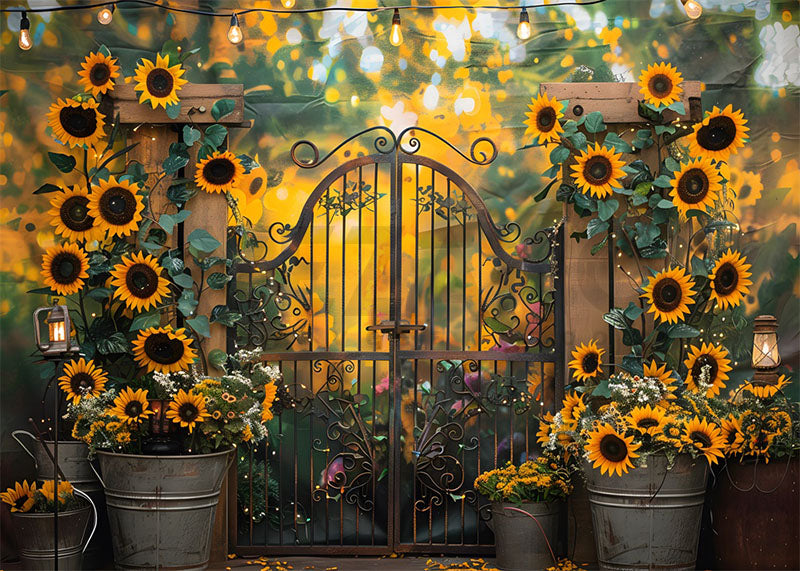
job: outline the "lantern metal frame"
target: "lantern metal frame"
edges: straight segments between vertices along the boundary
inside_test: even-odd
[[[760,315],[754,319],[753,343],[751,364],[754,370],[753,383],[760,384],[775,384],[778,378],[777,370],[781,363],[777,337],[778,319],[771,315]],[[766,357],[769,361],[768,365],[762,364]],[[765,341],[765,336],[771,338],[769,342]],[[767,351],[763,350],[763,345],[767,345]]]
[[[45,359],[52,360],[61,360],[67,357],[78,353],[80,348],[77,342],[73,341],[72,336],[72,323],[69,313],[69,308],[65,305],[55,305],[47,307],[41,307],[35,310],[33,314],[35,340],[37,347]],[[48,316],[45,320],[48,324],[56,321],[63,316],[64,330],[64,341],[56,341],[48,336],[48,343],[45,343],[42,338],[41,323],[39,316],[44,312],[48,312]]]

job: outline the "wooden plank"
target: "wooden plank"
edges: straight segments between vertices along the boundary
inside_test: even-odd
[[[244,121],[243,84],[189,84],[185,85],[178,93],[181,103],[180,113],[176,119],[170,119],[162,106],[152,110],[150,104],[139,104],[139,92],[134,91],[134,84],[125,84],[116,86],[111,98],[114,105],[114,115],[119,114],[121,123],[126,124],[148,123],[153,124],[208,124],[217,122],[227,125],[238,125]],[[234,110],[216,122],[210,113],[214,103],[221,99],[233,99],[235,104]]]
[[[539,90],[559,100],[568,100],[569,104],[565,112],[565,119],[576,119],[593,111],[601,111],[607,124],[636,124],[643,123],[644,119],[638,115],[638,102],[642,97],[637,83],[597,82],[599,83],[542,83]],[[681,84],[684,90],[681,99],[687,112],[682,116],[672,111],[666,111],[665,116],[670,119],[678,119],[689,122],[696,122],[702,120],[702,111],[700,99],[701,91],[701,81],[685,81]]]

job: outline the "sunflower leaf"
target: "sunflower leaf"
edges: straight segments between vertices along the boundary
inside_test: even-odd
[[[162,167],[166,174],[173,174],[175,173],[187,165],[189,161],[189,157],[181,155],[171,154],[162,162]]]
[[[542,191],[537,194],[534,198],[534,202],[539,202],[543,200],[547,196],[549,192],[552,187],[559,179],[555,178],[548,183]]]
[[[235,101],[232,99],[227,99],[216,100],[212,107],[211,112],[212,116],[216,122],[222,118],[230,114],[235,108]]]
[[[591,247],[591,255],[595,255],[607,244],[608,240],[608,235],[607,235],[603,237],[603,238],[600,242]]]
[[[603,145],[608,146],[612,148],[617,152],[627,153],[631,153],[633,149],[630,144],[625,141],[616,133],[612,131],[607,133],[605,137]]]
[[[128,166],[127,173],[131,178],[132,182],[142,184],[147,180],[148,176],[145,170],[144,165],[137,161],[131,161],[130,165]]]
[[[183,135],[182,135],[184,144],[188,147],[190,147],[196,142],[200,140],[203,134],[198,130],[189,125],[185,125],[183,129]]]
[[[623,315],[630,320],[634,320],[640,317],[643,312],[643,310],[640,306],[636,305],[632,302],[629,302],[627,308],[623,311]]]
[[[571,152],[567,148],[561,145],[558,145],[549,153],[549,159],[552,165],[560,164],[569,158]]]
[[[204,143],[212,147],[216,150],[223,144],[228,133],[227,129],[223,126],[218,124],[212,124],[205,131],[205,138]]]
[[[189,244],[201,252],[209,253],[221,246],[221,242],[220,242],[212,236],[205,230],[201,228],[197,228],[190,233],[187,239]]]
[[[171,234],[175,225],[184,222],[192,212],[185,210],[181,210],[174,214],[162,214],[158,220],[158,224],[169,234]]]
[[[177,305],[179,311],[186,317],[192,315],[197,307],[198,303],[194,296],[194,291],[190,289],[184,289],[181,296],[178,300]]]
[[[111,288],[99,287],[93,289],[86,293],[86,297],[87,297],[96,301],[104,301],[111,296],[112,292]]]
[[[605,221],[610,219],[617,210],[619,206],[619,202],[614,199],[610,199],[606,200],[598,200],[598,213],[601,220]]]
[[[189,289],[193,287],[194,282],[191,276],[187,274],[183,273],[179,273],[171,277],[174,283],[179,286],[185,289]]]
[[[70,173],[76,165],[76,159],[72,156],[58,153],[48,152],[49,160],[63,173]]]
[[[214,272],[208,276],[207,281],[206,279],[208,285],[211,289],[220,290],[226,287],[227,283],[232,279],[232,276],[219,272]]]
[[[173,276],[183,271],[185,267],[183,260],[179,257],[180,253],[178,250],[171,250],[165,254],[161,261],[161,265],[166,269],[171,276]]]
[[[704,260],[696,256],[692,256],[691,263],[692,275],[708,277],[708,269]]]
[[[605,122],[604,124],[602,113],[598,111],[594,111],[586,115],[584,123],[586,130],[591,133],[598,133],[606,130],[607,128]]]
[[[97,352],[103,355],[116,354],[120,354],[129,352],[129,344],[124,334],[119,331],[108,336],[101,337],[96,339]]]
[[[223,350],[219,349],[214,349],[208,353],[208,361],[211,365],[220,369],[224,371],[224,366],[228,360],[228,356]]]
[[[594,236],[607,231],[609,227],[609,223],[605,221],[598,218],[594,218],[589,221],[586,230],[586,235],[588,239],[592,238]]]
[[[208,317],[204,315],[189,319],[187,319],[186,322],[195,332],[202,336],[206,337],[210,337],[210,325]]]
[[[177,102],[179,103],[169,104],[165,107],[165,111],[168,117],[173,120],[177,119],[180,114],[181,110],[181,102]]]
[[[592,391],[592,396],[603,397],[609,398],[611,395],[609,388],[609,383],[608,379],[603,379]]]
[[[130,331],[135,331],[151,327],[155,327],[160,324],[161,316],[159,311],[155,310],[150,312],[139,314],[133,320],[130,327]]]
[[[686,113],[684,104],[680,101],[676,101],[666,107],[668,109],[672,110],[681,115],[683,115]]]
[[[668,176],[664,175],[659,175],[653,182],[654,185],[663,188],[669,188],[671,185],[671,180]]]
[[[629,329],[630,325],[624,315],[622,311],[618,308],[614,308],[609,312],[603,315],[603,320],[610,325],[616,329],[622,330]]]
[[[241,313],[233,312],[224,305],[217,305],[212,309],[211,316],[211,323],[219,323],[228,327],[233,327],[242,317]]]
[[[699,336],[701,331],[684,323],[677,323],[668,327],[667,332],[667,336],[672,339],[681,338],[690,338]]]
[[[33,192],[33,194],[42,194],[54,192],[62,190],[61,188],[55,185],[48,183],[46,183]]]

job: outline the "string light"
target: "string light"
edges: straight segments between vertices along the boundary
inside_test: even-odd
[[[393,14],[390,35],[390,43],[395,46],[401,45],[403,41],[401,26],[401,22],[399,10],[395,8]]]
[[[681,0],[686,13],[689,18],[696,20],[702,16],[703,9],[701,4],[696,0]]]
[[[238,16],[234,13],[231,17],[229,31],[228,29],[227,36],[228,40],[233,44],[238,44],[242,42],[243,38],[243,33],[241,28],[239,24]]]
[[[526,8],[523,7],[520,14],[519,22],[516,33],[518,38],[522,40],[526,40],[530,38],[532,34],[532,30],[528,13]]]
[[[100,24],[107,25],[111,23],[113,18],[113,14],[116,8],[116,4],[113,4],[109,7],[104,7],[98,12],[97,19]]]
[[[281,3],[284,8],[289,9],[293,8],[295,5],[295,0],[281,0]]]
[[[19,42],[18,42],[20,49],[25,50],[25,51],[30,50],[33,44],[30,34],[30,22],[27,17],[26,12],[22,11],[21,16],[20,25]]]

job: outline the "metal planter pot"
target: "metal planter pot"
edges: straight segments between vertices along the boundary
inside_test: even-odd
[[[680,455],[671,469],[667,470],[667,460],[665,456],[648,457],[646,468],[636,468],[621,476],[602,475],[587,462],[584,465],[597,549],[598,561],[601,569],[619,570],[648,569],[695,570],[703,505],[709,468],[705,459],[694,460],[688,455]]]
[[[558,502],[538,502],[524,503],[519,506],[512,503],[493,502],[491,526],[495,534],[497,566],[504,571],[526,571],[544,569],[554,564],[551,548],[554,552],[557,545],[559,516],[562,504]],[[516,510],[521,510],[531,515],[526,515]]]
[[[88,458],[88,449],[85,443],[77,441],[58,441],[58,463],[66,479],[77,488],[85,492],[90,493],[102,490],[99,482],[92,470]],[[54,476],[53,464],[44,448],[43,444],[30,432],[23,430],[12,431],[12,436],[28,455],[34,460],[37,472],[37,481],[52,480]],[[54,449],[54,441],[46,441],[46,444],[52,454]],[[29,438],[31,442],[27,445],[20,437],[23,436]]]
[[[713,536],[715,567],[719,569],[800,569],[800,552],[797,541],[800,536],[800,513],[797,508],[800,503],[800,458],[796,457],[789,459],[772,459],[769,464],[752,461],[738,462],[729,460],[726,466],[721,469],[712,492]]]
[[[99,451],[98,455],[106,497],[116,567],[120,569],[204,569],[208,566],[212,528],[222,482],[232,455],[230,450],[210,454],[177,456],[154,456],[119,454]]]

